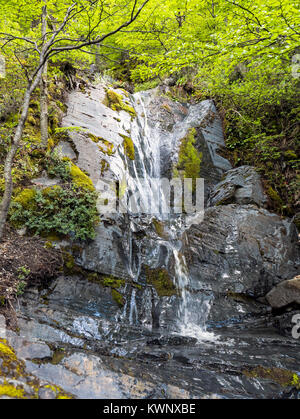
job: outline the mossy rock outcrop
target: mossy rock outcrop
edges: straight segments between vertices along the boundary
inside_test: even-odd
[[[120,94],[112,90],[107,90],[106,95],[106,97],[104,101],[104,104],[109,107],[113,110],[116,111],[120,111],[122,110],[128,113],[129,113],[132,118],[136,117],[136,113],[133,107],[131,106],[130,105],[128,101],[124,101],[123,96]]]
[[[162,268],[151,269],[150,267],[146,266],[145,269],[146,273],[147,283],[153,285],[159,297],[167,296],[171,296],[176,294],[177,292],[176,288],[172,281],[168,272],[166,269]]]

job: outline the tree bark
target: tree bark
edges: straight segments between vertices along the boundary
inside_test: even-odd
[[[44,65],[40,85],[40,121],[41,141],[42,147],[47,148],[48,142],[48,97],[47,78],[48,64],[47,61]],[[44,44],[46,44],[47,22],[47,9],[46,4],[43,8],[42,19],[42,37]]]
[[[12,193],[13,189],[12,172],[13,162],[21,140],[24,128],[27,118],[29,108],[31,96],[33,92],[36,88],[40,82],[42,74],[42,69],[40,69],[33,82],[29,82],[24,96],[21,115],[14,136],[12,143],[5,160],[4,169],[5,191],[1,202],[0,211],[0,242],[3,238],[4,230],[6,222],[11,201]]]

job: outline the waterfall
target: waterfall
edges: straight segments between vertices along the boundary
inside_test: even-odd
[[[165,195],[161,192],[159,181],[161,174],[161,134],[156,126],[149,126],[147,111],[147,101],[149,97],[147,92],[135,94],[132,98],[133,104],[137,112],[137,118],[131,124],[131,137],[133,141],[135,150],[135,159],[128,162],[126,156],[121,156],[124,161],[124,170],[119,173],[119,180],[126,178],[127,189],[123,199],[131,202],[127,222],[129,231],[126,240],[130,240],[126,247],[128,251],[128,274],[137,283],[141,270],[141,266],[145,259],[141,254],[141,245],[139,241],[134,242],[132,231],[134,227],[145,223],[150,225],[154,217],[164,224],[167,238],[157,237],[157,245],[163,244],[169,249],[170,257],[174,262],[174,276],[173,281],[178,291],[180,302],[177,310],[176,333],[198,337],[203,337],[206,329],[206,321],[210,311],[211,300],[209,296],[196,296],[192,294],[188,269],[185,258],[180,252],[182,245],[182,236],[189,223],[185,214],[174,215],[166,212],[168,207]],[[132,287],[131,292],[127,293],[127,298],[124,309],[124,314],[132,325],[139,321],[139,317],[136,296],[136,289]],[[189,126],[182,124],[175,127],[169,138],[169,147],[173,147],[187,132]],[[138,190],[138,198],[134,199],[128,194],[128,190]],[[186,119],[191,122],[194,116]],[[133,250],[135,244],[135,256]]]

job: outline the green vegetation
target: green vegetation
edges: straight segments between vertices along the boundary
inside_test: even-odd
[[[270,380],[277,383],[283,387],[292,386],[299,390],[300,388],[300,381],[299,377],[295,372],[280,368],[275,367],[269,368],[261,366],[258,366],[253,368],[247,369],[243,371],[243,374],[251,378],[261,378]]]
[[[188,178],[195,179],[200,177],[200,172],[202,156],[202,153],[197,150],[195,146],[196,140],[195,138],[196,134],[196,128],[190,129],[185,137],[181,139],[179,151],[178,156],[178,162],[173,171],[175,177],[182,173],[184,178]]]
[[[176,294],[176,288],[171,279],[169,274],[167,270],[163,268],[160,268],[152,269],[147,266],[145,268],[147,280],[147,283],[153,285],[157,292],[158,296],[171,296],[175,294]]]
[[[108,276],[110,277],[104,277],[101,282],[105,287],[109,287],[115,289],[122,287],[124,287],[125,283],[125,280],[119,279],[112,276]]]
[[[298,92],[299,88],[299,23],[298,2],[288,0],[228,1],[208,2],[204,0],[169,0],[163,3],[157,0],[149,0],[140,12],[135,15],[142,2],[116,0],[108,5],[110,18],[104,19],[98,9],[87,0],[83,0],[81,3],[88,13],[81,13],[78,2],[74,7],[76,21],[69,19],[62,33],[55,34],[55,43],[49,49],[48,76],[49,139],[47,147],[42,148],[40,130],[40,91],[38,86],[32,93],[22,137],[17,150],[12,172],[13,187],[17,189],[13,195],[15,199],[27,199],[20,195],[22,189],[31,194],[37,193],[29,186],[31,179],[41,174],[45,167],[49,175],[57,176],[69,185],[64,190],[72,191],[73,187],[93,193],[93,185],[87,174],[70,161],[61,161],[52,158],[53,150],[63,135],[62,129],[58,128],[66,106],[64,102],[64,91],[75,86],[75,79],[83,92],[87,82],[79,73],[94,61],[95,45],[87,45],[100,34],[110,34],[101,41],[101,63],[95,61],[99,74],[110,83],[103,102],[116,112],[123,110],[133,118],[136,114],[128,99],[125,87],[131,92],[149,89],[163,84],[161,93],[181,102],[194,102],[213,97],[223,119],[227,148],[221,152],[236,166],[247,164],[255,166],[263,178],[265,189],[269,197],[269,208],[283,215],[293,216],[299,211],[299,112]],[[0,30],[4,33],[9,30],[0,40],[2,54],[6,61],[6,77],[0,77],[0,196],[4,191],[3,165],[20,120],[19,109],[23,102],[25,89],[35,80],[35,71],[41,57],[41,49],[31,47],[41,44],[42,2],[32,3],[0,0]],[[192,178],[199,177],[202,155],[196,148],[196,132],[192,128],[181,142],[178,159],[174,174]],[[47,41],[53,34],[53,27],[63,21],[70,5],[68,1],[59,6],[55,0],[47,0]],[[104,154],[111,156],[115,151],[113,144],[108,140],[89,135]],[[130,137],[125,136],[123,143],[125,154],[130,160],[135,158],[134,146]],[[134,15],[135,19],[130,24],[130,31],[117,29]],[[108,170],[108,163],[103,158],[100,168],[102,175]],[[79,48],[78,39],[85,39],[84,51]],[[162,106],[162,112],[168,111],[168,104]],[[97,26],[97,34],[88,30]],[[28,199],[28,205],[32,205],[36,199]]]
[[[136,113],[133,107],[129,105],[129,102],[124,102],[122,95],[112,90],[107,90],[106,95],[106,97],[104,101],[104,104],[109,107],[113,110],[117,111],[121,111],[122,110],[128,113],[129,113],[132,118],[136,117]]]
[[[135,158],[135,151],[133,142],[131,138],[127,136],[120,134],[123,138],[123,142],[124,152],[127,157],[131,160],[134,160]]]
[[[12,202],[10,220],[15,226],[25,225],[31,233],[38,234],[45,236],[55,233],[65,236],[71,234],[74,238],[83,240],[94,237],[94,228],[95,224],[98,220],[98,215],[95,204],[96,200],[96,195],[89,187],[85,190],[79,188],[75,186],[67,188],[63,188],[59,186],[55,186],[40,190],[35,190],[30,195],[26,190],[26,200],[23,199],[24,191]],[[83,182],[80,186],[88,186],[91,184]],[[30,201],[27,196],[31,197]]]

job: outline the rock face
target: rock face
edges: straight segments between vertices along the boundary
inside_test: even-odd
[[[231,203],[235,203],[243,205],[248,204],[254,204],[260,207],[264,207],[267,201],[267,198],[263,190],[263,189],[260,177],[253,167],[247,166],[242,166],[235,169],[229,170],[224,176],[223,180],[215,186],[209,197],[209,206],[223,205]]]
[[[37,391],[29,390],[28,395],[48,399],[68,394],[80,398],[242,398],[299,397],[299,376],[294,372],[299,370],[299,343],[292,336],[287,313],[274,319],[271,307],[266,304],[264,296],[279,307],[299,301],[299,278],[287,282],[299,272],[298,234],[295,225],[264,209],[266,200],[259,176],[253,168],[246,166],[231,170],[231,164],[218,153],[224,145],[221,120],[212,101],[204,101],[195,105],[183,105],[160,95],[158,89],[129,96],[121,89],[112,92],[124,105],[118,112],[109,107],[104,86],[89,87],[86,92],[73,91],[68,97],[68,112],[63,121],[64,126],[82,127],[70,131],[69,142],[61,144],[60,153],[70,158],[90,176],[102,199],[107,190],[111,194],[110,181],[115,179],[126,197],[133,178],[143,179],[140,200],[155,205],[152,213],[143,212],[140,205],[137,211],[107,213],[103,210],[94,241],[74,244],[73,249],[77,264],[97,274],[76,268],[77,276],[60,276],[46,289],[29,288],[18,303],[19,334],[7,331],[0,318],[0,338],[6,338],[26,368],[28,376],[35,376],[40,383]],[[201,157],[201,175],[205,180],[205,198],[210,196],[203,221],[196,223],[197,215],[166,215],[159,209],[160,199],[153,192],[148,179],[172,176],[181,142],[192,130],[193,146]],[[275,333],[274,325],[289,336],[284,338]]]
[[[288,305],[292,303],[296,303],[300,305],[300,275],[292,279],[284,281],[279,284],[274,288],[266,295],[266,299],[273,308],[280,308]]]
[[[89,89],[85,92],[73,91],[68,98],[68,111],[62,122],[65,127],[81,127],[83,131],[71,130],[69,134],[72,142],[72,156],[78,167],[88,173],[101,196],[107,192],[109,180],[114,179],[121,183],[130,181],[130,176],[144,178],[148,176],[154,178],[171,177],[180,142],[191,128],[196,128],[196,147],[203,156],[200,175],[205,178],[205,192],[206,198],[211,189],[221,178],[224,172],[231,168],[231,164],[218,153],[218,149],[225,146],[221,120],[212,101],[207,100],[195,105],[184,105],[170,100],[155,90],[136,94],[129,97],[122,89],[114,90],[124,101],[135,109],[136,117],[123,110],[118,112],[107,106],[105,89],[103,84]],[[130,222],[125,214],[100,214],[102,221],[96,229],[96,239],[84,247],[77,262],[87,269],[124,278],[131,277],[136,258],[135,249],[140,246],[131,232]],[[130,137],[135,151],[134,161],[129,159],[124,150],[124,137]],[[70,148],[63,143],[62,153],[70,157]],[[143,228],[137,227],[137,235],[146,233]]]
[[[241,293],[256,298],[264,295],[271,290],[273,286],[297,274],[299,267],[299,256],[298,237],[296,227],[287,220],[283,220],[278,216],[270,213],[266,210],[249,205],[231,205],[207,208],[202,224],[194,225],[186,232],[186,244],[184,250],[195,288],[207,288],[216,293]]]

